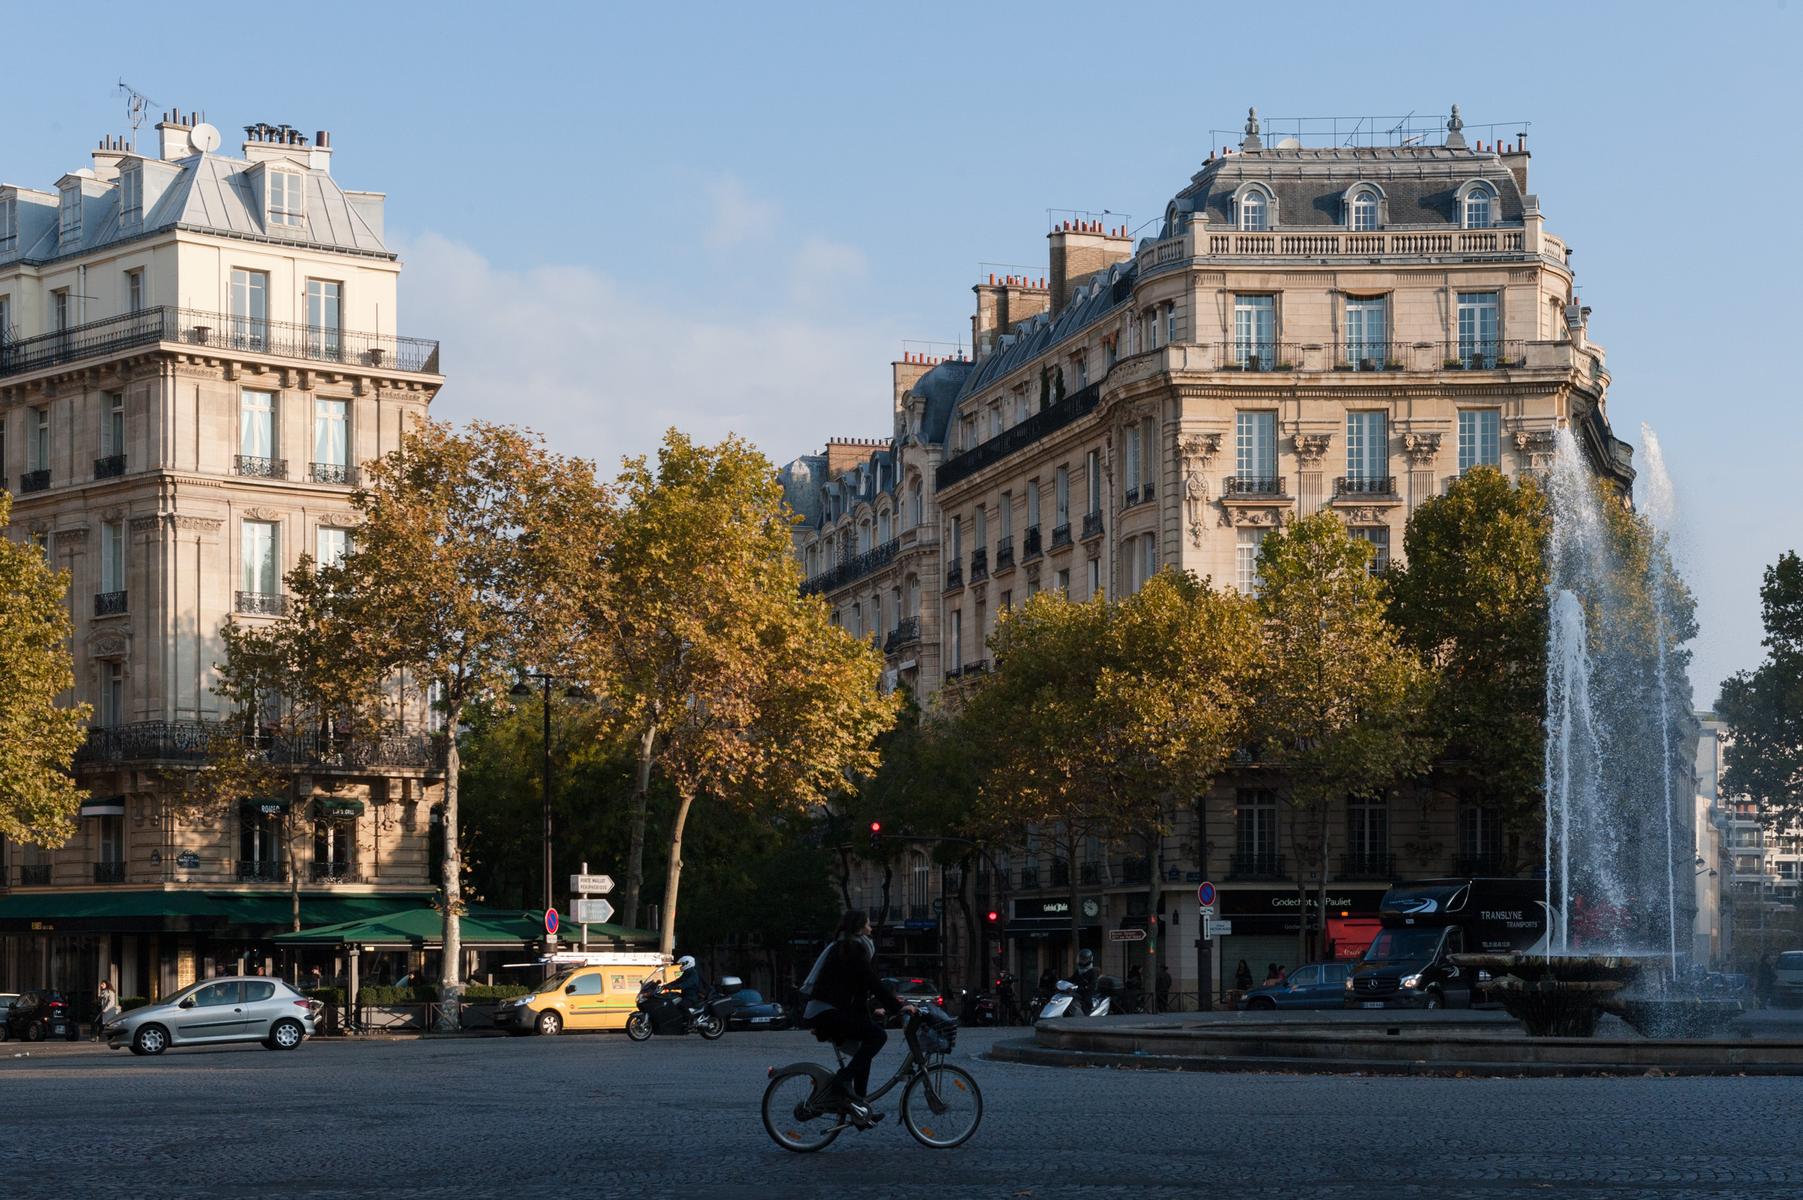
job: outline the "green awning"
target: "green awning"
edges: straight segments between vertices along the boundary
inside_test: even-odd
[[[160,927],[173,923],[189,928],[262,928],[272,931],[289,928],[292,920],[291,897],[285,892],[233,892],[187,887],[168,889],[14,893],[0,897],[0,928],[55,929],[60,922],[79,922],[82,929],[101,930],[128,924],[139,928]],[[428,901],[427,893],[356,895],[304,892],[301,896],[301,920],[303,927],[384,916],[399,911],[424,907]]]
[[[329,814],[361,815],[365,809],[365,804],[362,800],[319,797],[314,800],[315,809],[319,812]]]
[[[442,941],[443,915],[431,907],[419,907],[395,913],[281,934],[273,940],[283,943],[333,945],[407,945],[436,946]],[[543,937],[542,913],[472,907],[461,918],[460,937],[466,947],[498,946],[521,947]],[[621,925],[589,925],[590,944],[597,942],[649,947],[658,943],[656,932],[630,929]]]

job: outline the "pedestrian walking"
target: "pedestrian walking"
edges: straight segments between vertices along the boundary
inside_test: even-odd
[[[108,980],[104,978],[99,983],[96,994],[97,1012],[94,1029],[94,1040],[99,1041],[103,1036],[103,1032],[107,1025],[119,1016],[121,1010],[117,996]]]
[[[1770,951],[1762,953],[1756,969],[1756,994],[1761,1008],[1771,1008],[1775,989],[1775,970],[1771,960]]]
[[[1240,959],[1235,972],[1235,987],[1242,993],[1252,990],[1253,985],[1253,974],[1246,959]]]
[[[1160,961],[1157,967],[1155,982],[1156,1010],[1161,1013],[1169,1010],[1169,1003],[1173,982],[1173,977],[1164,962]]]

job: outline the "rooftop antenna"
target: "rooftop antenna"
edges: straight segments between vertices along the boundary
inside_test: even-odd
[[[134,136],[145,120],[147,112],[157,106],[154,100],[129,85],[121,77],[117,85],[119,90],[127,95],[126,108],[126,115]]]
[[[1394,144],[1405,146],[1412,144],[1420,140],[1420,135],[1410,136],[1409,123],[1413,116],[1413,110],[1409,111],[1389,132]]]

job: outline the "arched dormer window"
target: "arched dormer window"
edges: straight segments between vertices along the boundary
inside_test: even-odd
[[[1260,184],[1248,184],[1242,186],[1236,196],[1236,225],[1242,231],[1264,231],[1270,229],[1274,221],[1274,204],[1270,195]]]
[[[1480,180],[1469,183],[1462,190],[1460,201],[1460,222],[1464,229],[1488,229],[1496,224],[1497,196],[1495,189],[1489,183]]]
[[[1380,226],[1379,193],[1368,185],[1354,188],[1347,201],[1346,222],[1349,231],[1374,231]]]
[[[924,503],[922,485],[919,478],[915,478],[910,482],[908,513],[909,528],[920,526],[924,520]]]

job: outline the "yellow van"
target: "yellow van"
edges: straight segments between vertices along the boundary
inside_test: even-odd
[[[553,1035],[566,1031],[624,1029],[628,1017],[635,1011],[641,982],[655,974],[664,982],[673,981],[680,973],[670,961],[658,953],[618,952],[560,956],[546,965],[553,973],[526,995],[502,1002],[494,1015],[495,1026],[517,1034],[535,1033]]]

